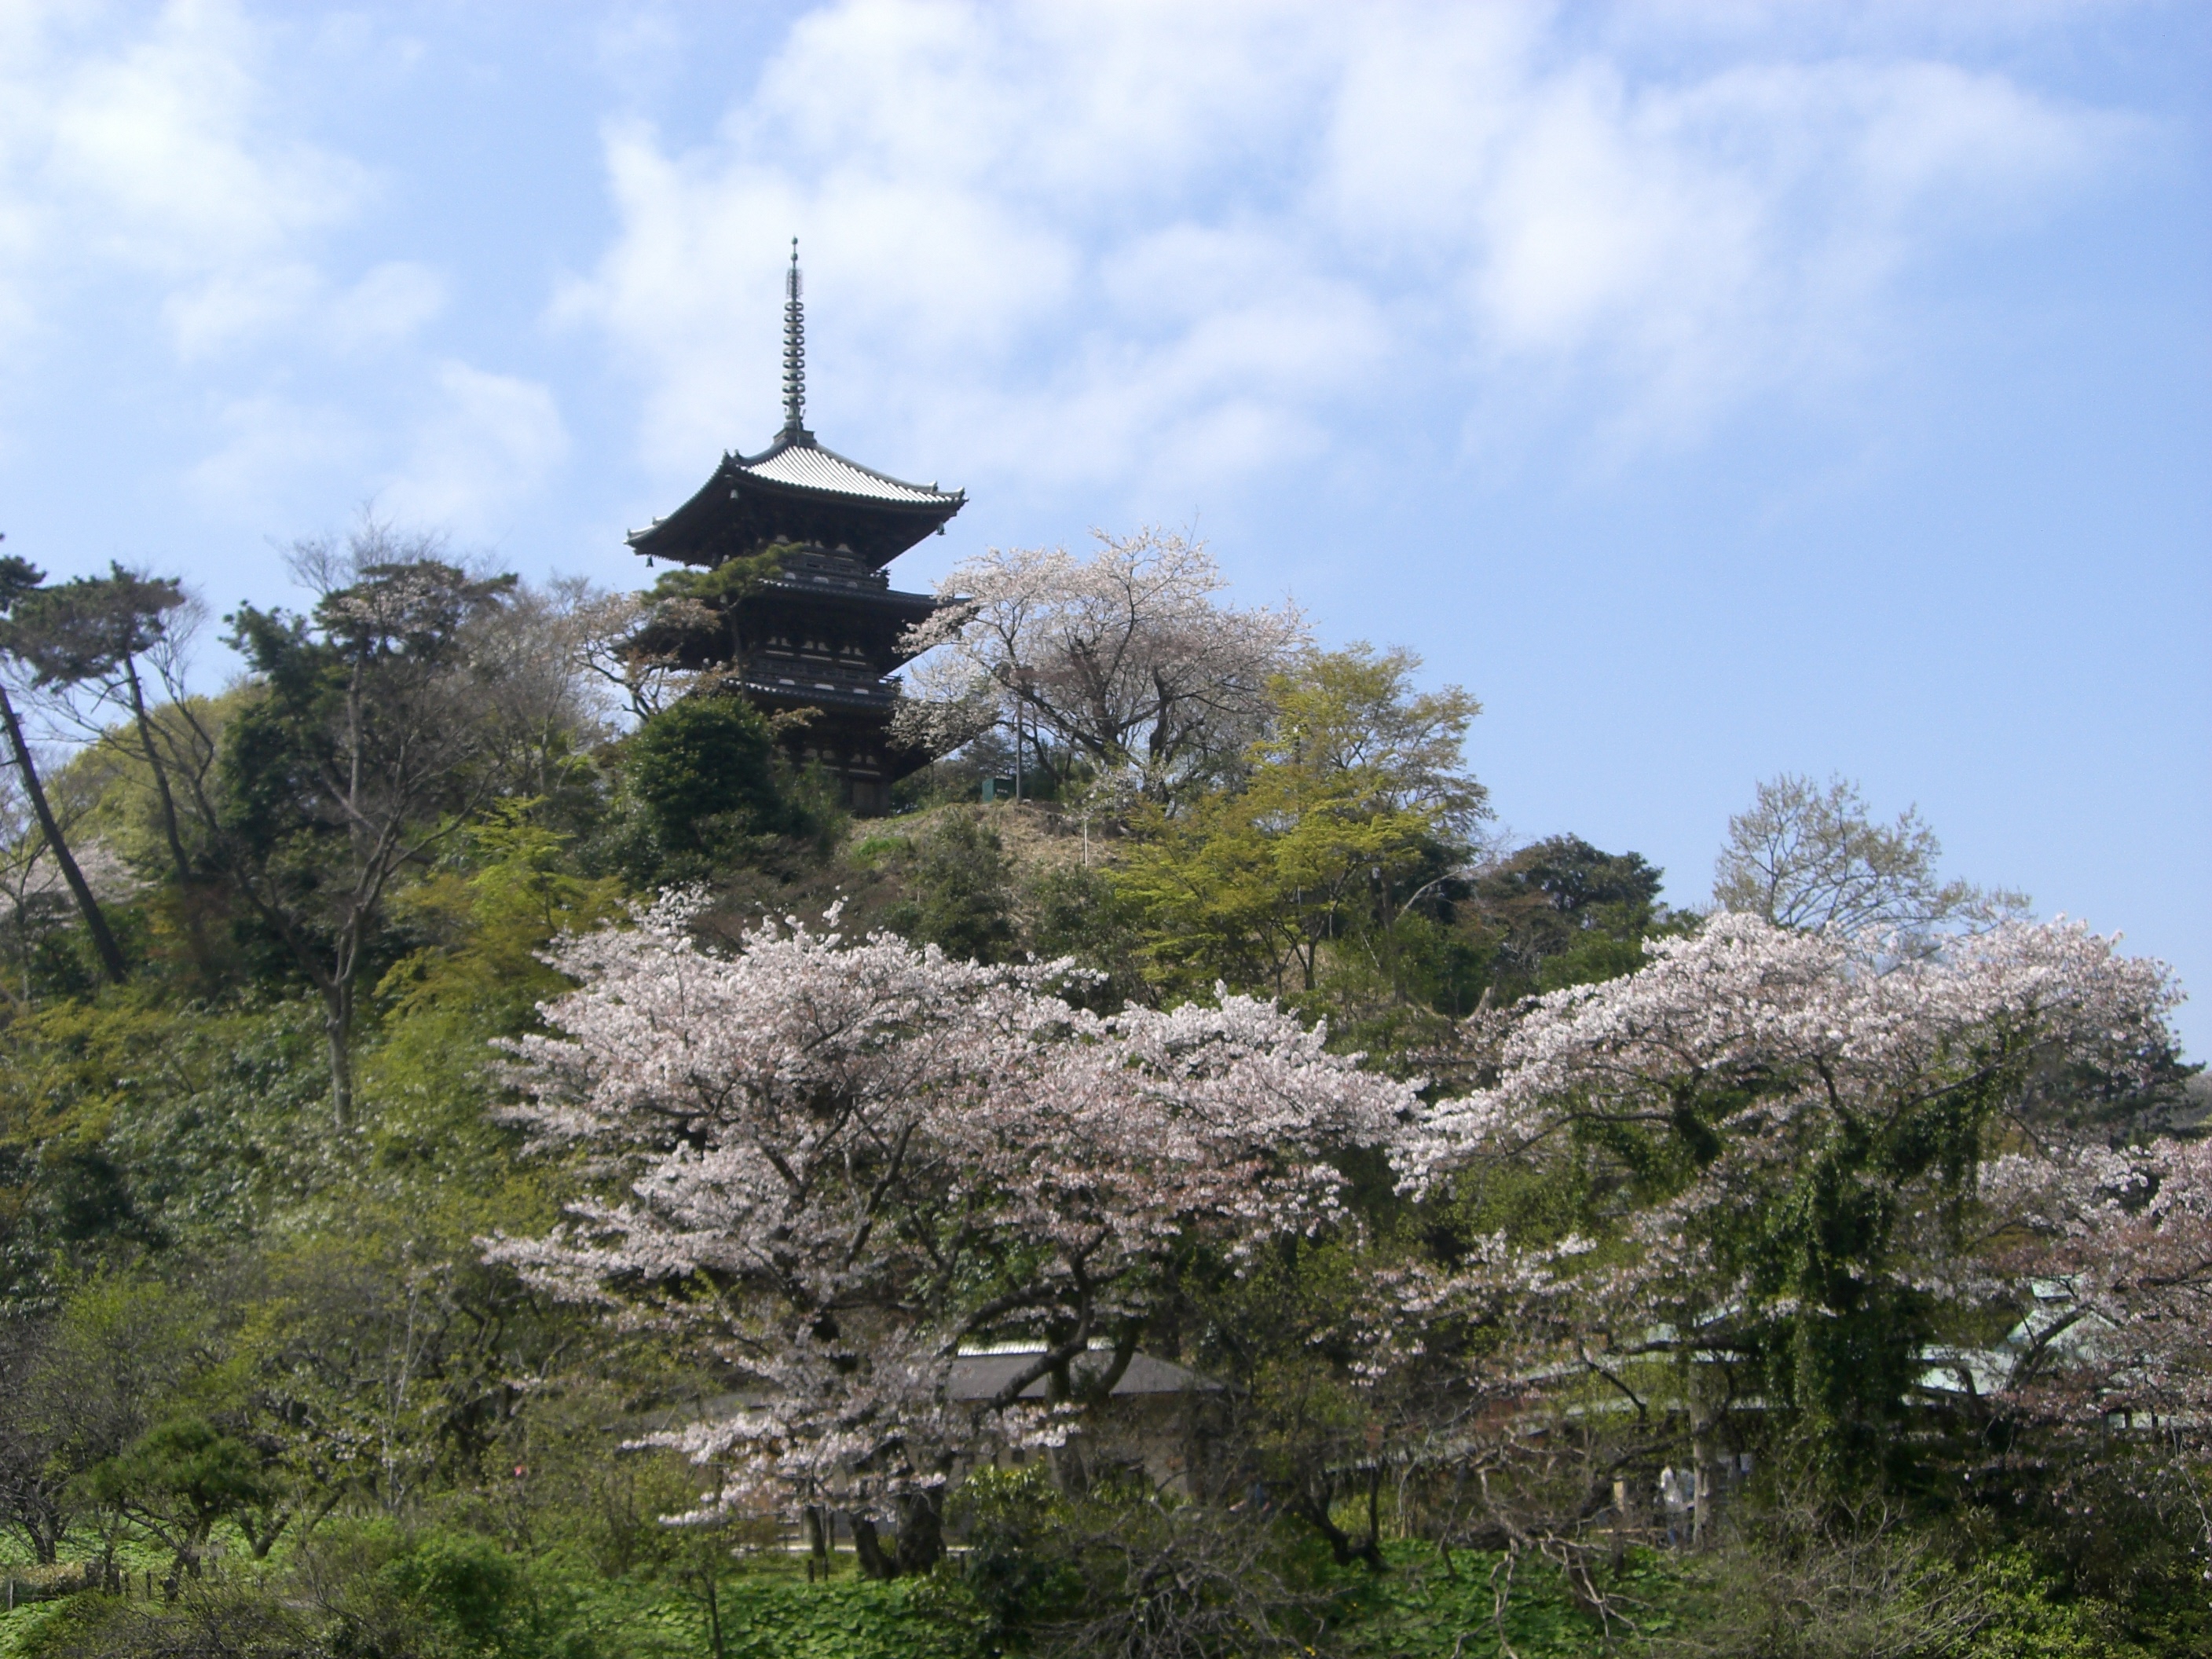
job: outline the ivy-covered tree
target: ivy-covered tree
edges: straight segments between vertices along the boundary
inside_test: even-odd
[[[1998,1335],[2045,1294],[2036,1281],[2058,1252],[2027,1251],[2025,1271],[2002,1272],[1983,1247],[2015,1220],[1985,1210],[1980,1177],[2006,1139],[2008,1117],[2047,1066],[2064,1061],[2124,1073],[2161,1062],[2171,1042],[2163,1018],[2176,999],[2163,963],[2128,958],[2080,926],[2007,924],[1932,956],[1884,963],[1881,939],[1778,928],[1756,917],[1724,912],[1692,936],[1655,941],[1640,972],[1539,997],[1509,1025],[1492,1086],[1433,1107],[1403,1158],[1408,1186],[1433,1194],[1459,1181],[1549,1182],[1563,1200],[1538,1236],[1471,1237],[1459,1260],[1401,1280],[1404,1304],[1426,1320],[1460,1307],[1491,1318],[1503,1299],[1522,1298],[1506,1369],[1570,1389],[1592,1384],[1648,1415],[1668,1401],[1686,1414],[1702,1490],[1734,1405],[1757,1399],[1835,1491],[1911,1486],[1947,1395],[1941,1357]]]

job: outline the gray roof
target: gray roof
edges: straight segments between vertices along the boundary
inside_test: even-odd
[[[782,443],[758,459],[732,459],[731,471],[776,483],[852,497],[908,505],[939,506],[964,500],[963,494],[904,483],[854,463],[807,440]]]
[[[1032,1348],[1023,1351],[961,1354],[953,1361],[950,1391],[956,1401],[989,1400],[1043,1350]],[[1189,1392],[1217,1392],[1221,1386],[1176,1363],[1139,1352],[1133,1356],[1126,1370],[1111,1390],[1112,1397],[1180,1395]],[[1096,1349],[1076,1360],[1077,1374],[1102,1372],[1110,1363],[1111,1353]],[[1047,1390],[1042,1377],[1025,1388],[1019,1397],[1027,1400],[1043,1399]]]

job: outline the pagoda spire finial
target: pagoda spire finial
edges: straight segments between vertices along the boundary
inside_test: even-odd
[[[792,239],[792,259],[786,283],[785,335],[783,368],[784,434],[797,434],[805,432],[805,358],[802,281],[798,258],[798,239]]]

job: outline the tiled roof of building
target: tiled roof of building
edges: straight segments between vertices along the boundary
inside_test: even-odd
[[[805,438],[783,441],[757,459],[732,458],[731,473],[830,495],[910,506],[935,507],[956,505],[964,500],[964,493],[908,483],[860,465]]]
[[[953,1362],[949,1388],[952,1399],[962,1401],[988,1400],[993,1397],[1021,1370],[1035,1361],[1042,1350],[1034,1346],[1010,1349],[995,1344],[991,1352],[962,1352]],[[1181,1365],[1140,1352],[1132,1356],[1128,1366],[1110,1391],[1113,1396],[1180,1395],[1190,1392],[1217,1392],[1220,1385]],[[1103,1370],[1110,1361],[1110,1354],[1096,1349],[1074,1361],[1077,1372]],[[1046,1394],[1045,1382],[1040,1378],[1022,1390],[1023,1399],[1042,1399]]]

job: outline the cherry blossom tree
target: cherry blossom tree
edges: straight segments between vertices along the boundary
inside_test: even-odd
[[[1259,732],[1270,707],[1268,684],[1310,644],[1307,627],[1294,605],[1242,609],[1218,603],[1225,581],[1203,544],[1150,529],[1122,539],[1106,538],[1088,561],[1060,549],[994,550],[958,565],[939,586],[948,605],[908,632],[904,643],[914,653],[935,652],[908,677],[915,696],[901,715],[907,740],[940,754],[1017,717],[1060,748],[1064,761],[1082,761],[1106,780],[1127,777],[1153,799],[1165,798],[1179,783],[1237,759]]]
[[[1583,1194],[1576,1235],[1477,1250],[1464,1264],[1412,1283],[1404,1305],[1421,1319],[1494,1309],[1515,1284],[1566,1282],[1573,1294],[1545,1298],[1553,1324],[1521,1320],[1520,1343],[1498,1363],[1566,1387],[1599,1387],[1643,1413],[1686,1412],[1701,1474],[1717,1456],[1716,1433],[1735,1402],[1755,1396],[1800,1433],[1838,1479],[1879,1479],[1910,1454],[1905,1424],[1938,1350],[2033,1300],[2028,1279],[2051,1264],[1996,1259],[1981,1175],[2008,1149],[2055,1174],[2065,1160],[2029,1147],[2011,1115],[2038,1077],[2058,1064],[2147,1073],[2168,1048],[2163,1016],[2175,998],[2166,970],[2074,925],[2006,923],[1928,955],[1899,953],[1890,940],[1783,928],[1748,915],[1722,913],[1694,937],[1647,942],[1648,964],[1633,975],[1534,999],[1501,1038],[1494,1085],[1431,1108],[1399,1155],[1408,1186],[1430,1191],[1491,1163],[1539,1163]],[[2151,1223],[2116,1197],[2089,1257]]]
[[[516,1045],[517,1117],[542,1144],[592,1147],[614,1183],[549,1237],[486,1241],[489,1252],[540,1286],[684,1340],[731,1373],[746,1407],[669,1438],[721,1477],[692,1519],[760,1502],[844,1506],[866,1566],[886,1574],[934,1558],[939,1494],[957,1459],[994,1443],[1054,1443],[1086,1400],[1103,1397],[1133,1355],[1171,1252],[1200,1243],[1233,1255],[1273,1235],[1321,1227],[1340,1213],[1341,1179],[1328,1154],[1356,1144],[1388,1145],[1417,1105],[1410,1087],[1364,1072],[1271,1004],[1225,996],[1218,1006],[1094,1016],[1053,994],[1068,965],[984,968],[881,933],[860,941],[787,921],[748,933],[735,955],[703,950],[688,931],[695,902],[670,897],[623,928],[566,941],[551,958],[580,988],[544,1009],[551,1033]],[[1018,1338],[1042,1345],[990,1401],[957,1402],[949,1383],[963,1346]],[[896,1516],[898,1557],[883,1554],[875,1528]],[[1050,1404],[1017,1403],[1042,1380]]]
[[[2196,1468],[2212,1431],[2212,1145],[2163,1139],[2120,1151],[2097,1145],[2008,1153],[1985,1168],[1980,1187],[1989,1243],[1978,1260],[1986,1283],[2008,1289],[2021,1316],[1999,1344],[1952,1362],[1960,1389],[1984,1388],[2014,1428],[2043,1431],[2075,1455],[2060,1461],[2071,1469],[2110,1462],[2109,1431],[2118,1425],[2182,1478],[2212,1559],[2212,1508],[2197,1486]]]

